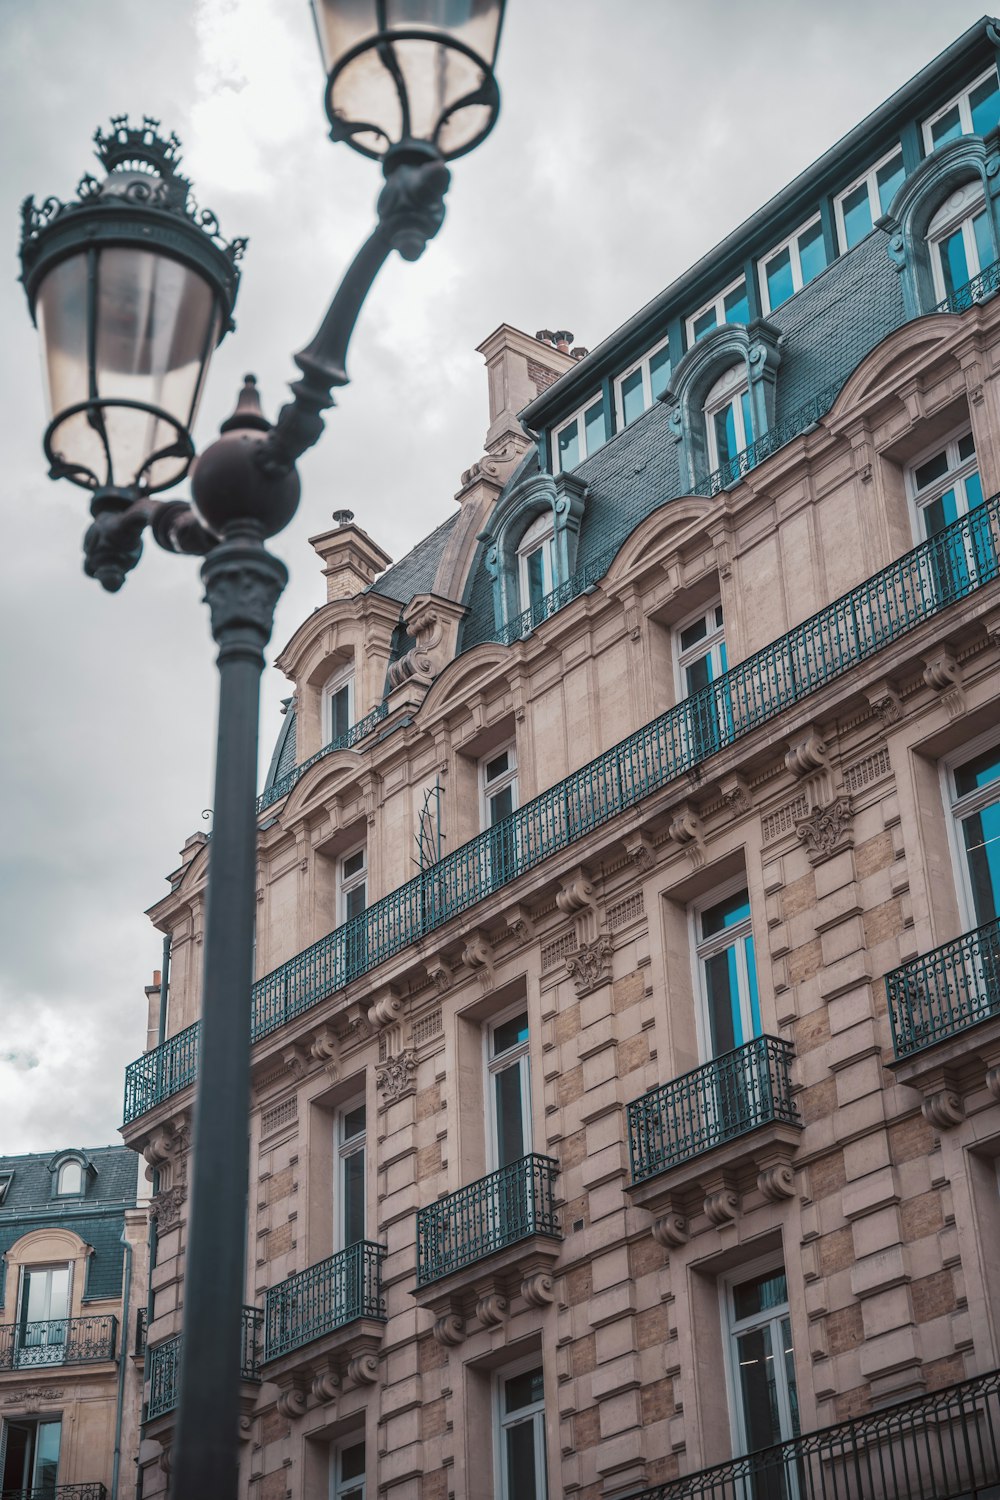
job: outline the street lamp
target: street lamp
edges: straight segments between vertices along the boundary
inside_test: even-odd
[[[505,0],[312,0],[326,71],[331,136],[382,162],[385,183],[378,200],[376,226],[349,267],[312,342],[294,358],[301,375],[273,427],[262,415],[251,376],[218,439],[195,460],[191,431],[213,349],[230,327],[244,241],[223,242],[214,216],[195,207],[174,136],[160,137],[156,120],[134,127],[122,116],[95,137],[106,180],[82,179],[76,202],[26,200],[22,212],[22,280],[42,339],[49,417],[44,445],[53,478],[65,477],[90,492],[92,521],[84,540],[84,570],[113,592],[139,560],[145,528],[167,551],[204,556],[202,571],[220,673],[214,816],[206,908],[204,984],[187,1245],[179,1416],[170,1480],[174,1500],[236,1500],[241,1315],[244,1274],[256,826],[255,807],[260,672],[287,569],[263,545],[292,519],[300,497],[296,461],[319,438],[334,389],[347,383],[346,352],[364,298],[392,249],[415,261],[443,223],[448,160],[472,150],[492,128],[500,102],[493,70]],[[190,470],[193,502],[157,499]]]

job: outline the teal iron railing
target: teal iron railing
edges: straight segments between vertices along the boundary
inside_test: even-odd
[[[386,1312],[381,1283],[381,1270],[387,1247],[370,1241],[359,1242],[269,1289],[265,1296],[264,1361],[270,1361],[360,1318],[385,1321]]]
[[[444,1198],[417,1210],[417,1286],[421,1287],[529,1237],[537,1235],[562,1239],[554,1206],[554,1184],[559,1164],[551,1158],[533,1153],[506,1166]]]
[[[987,300],[1000,289],[1000,259],[986,267],[968,281],[959,287],[935,307],[934,311],[960,313],[966,311],[974,305]]]
[[[179,1398],[179,1386],[183,1335],[178,1334],[154,1346],[147,1346],[146,1356],[147,1362],[146,1374],[149,1384],[149,1393],[144,1412],[143,1421],[148,1422],[176,1408]],[[263,1314],[259,1308],[244,1305],[242,1312],[240,1380],[259,1382],[260,1378],[260,1338]]]
[[[691,493],[699,496],[712,497],[737,482],[758,465],[794,439],[816,425],[829,410],[842,386],[842,380],[824,388],[761,437],[710,473],[699,476],[693,484]]]
[[[296,766],[260,794],[256,801],[256,811],[258,815],[288,794],[306,771],[319,761],[340,750],[352,748],[369,735],[388,715],[388,704],[383,702],[365,717],[352,726],[347,733],[332,741],[315,754]]]
[[[1000,1493],[1000,1372],[996,1371],[822,1429],[791,1437],[786,1441],[631,1494],[628,1500],[994,1500]]]
[[[549,593],[516,616],[497,631],[492,639],[508,646],[528,635],[541,624],[573,600],[594,587],[607,571],[613,561],[618,549],[614,548],[605,551]]]
[[[697,767],[712,756],[881,651],[887,645],[1000,576],[1000,495],[994,496],[851,591],[527,803],[501,823],[478,835],[255,983],[252,993],[251,1036],[257,1041],[484,900],[509,883]],[[194,1079],[196,1038],[191,1028],[163,1045],[175,1049],[158,1061],[159,1048],[130,1064],[126,1074],[125,1124]]]
[[[785,1040],[763,1035],[646,1093],[628,1105],[628,1130],[632,1183],[640,1182],[775,1120],[797,1126],[802,1124],[791,1096],[790,1067],[792,1048]]]
[[[0,1371],[113,1361],[116,1353],[117,1320],[114,1315],[107,1314],[93,1317],[19,1323],[0,1326]]]
[[[902,1059],[1000,1013],[1000,920],[995,920],[887,973],[886,985],[895,1058]]]
[[[107,1490],[102,1482],[92,1481],[54,1486],[40,1486],[27,1489],[3,1489],[0,1493],[0,1500],[106,1500]]]

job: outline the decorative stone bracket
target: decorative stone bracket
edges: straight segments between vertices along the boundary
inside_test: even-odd
[[[390,690],[406,685],[427,690],[435,678],[455,653],[459,623],[466,612],[465,606],[431,594],[421,594],[412,600],[404,615],[404,624],[407,631],[415,640],[414,646],[387,669]]]
[[[796,836],[804,844],[810,864],[817,865],[844,849],[853,846],[852,811],[850,799],[847,795],[840,795],[824,807],[814,803],[807,817],[796,820]]]
[[[675,813],[669,827],[670,839],[684,849],[693,868],[699,870],[705,863],[705,835],[700,817],[696,809],[690,804],[683,804]]]
[[[495,985],[494,951],[487,934],[481,931],[475,931],[469,935],[463,949],[462,958],[465,965],[478,975],[481,987],[484,993],[491,991]]]
[[[796,778],[800,780],[817,772],[829,769],[829,754],[827,745],[815,727],[810,727],[796,740],[789,742],[785,758],[785,766]]]
[[[944,649],[924,658],[923,680],[927,686],[938,693],[949,717],[955,719],[965,712],[966,705],[962,669],[952,654]]]
[[[601,933],[591,942],[581,944],[577,951],[567,954],[565,961],[572,978],[577,995],[582,996],[609,982],[612,974],[613,944],[609,934]]]
[[[376,1071],[376,1082],[377,1088],[382,1097],[383,1108],[397,1102],[416,1091],[416,1055],[413,1049],[405,1048],[398,1055],[387,1057],[384,1063],[379,1064]]]

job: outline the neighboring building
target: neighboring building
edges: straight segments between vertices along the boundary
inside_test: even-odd
[[[328,591],[277,658],[295,691],[260,802],[242,1491],[256,1500],[529,1500],[649,1494],[749,1498],[984,1495],[1000,1484],[1000,929],[1000,297],[1000,36],[985,19],[592,353],[502,326],[483,343],[491,408],[485,455],[464,474],[456,511],[397,566],[352,522],[314,537]],[[194,836],[151,918],[173,941],[167,1040],[128,1068],[124,1136],[161,1174],[142,1481],[147,1500],[167,1485],[183,1296],[184,1187],[195,1071],[208,843]]]
[[[142,1349],[136,1347],[138,1306],[146,1300],[148,1207],[137,1202],[137,1158],[124,1146],[87,1149],[68,1148],[55,1153],[0,1157],[0,1493],[5,1498],[58,1496],[58,1500],[125,1500],[135,1494],[142,1379]]]

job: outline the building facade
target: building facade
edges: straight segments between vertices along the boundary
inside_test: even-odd
[[[135,1494],[138,1422],[141,1414],[144,1327],[142,1317],[147,1275],[148,1206],[137,1199],[137,1159],[127,1147],[116,1146],[0,1158],[0,1492],[5,1500],[51,1497],[55,1500],[112,1500]]]
[[[251,1500],[596,1500],[609,1496],[908,1497],[998,1493],[1000,1410],[1000,656],[1000,35],[985,18],[613,336],[590,352],[502,325],[483,343],[491,414],[484,455],[465,472],[450,517],[396,566],[353,519],[313,538],[328,592],[277,658],[294,689],[260,806],[242,1482]],[[127,1070],[124,1138],[159,1174],[140,1473],[147,1498],[167,1488],[183,1303],[186,1168],[197,1051],[208,842],[193,836],[151,918],[173,942],[166,1037]]]

